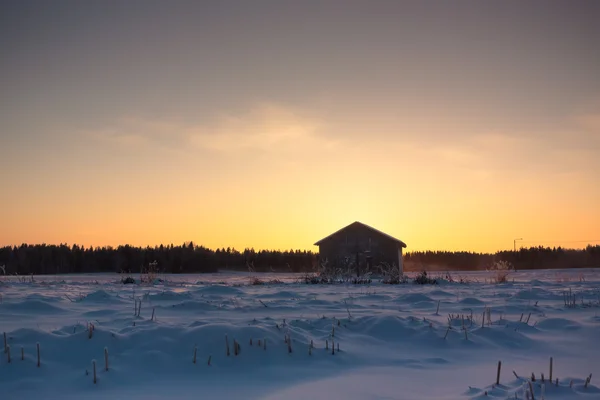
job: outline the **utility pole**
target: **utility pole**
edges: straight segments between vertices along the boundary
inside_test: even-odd
[[[524,239],[522,238],[516,238],[518,239],[514,239],[513,242],[513,251],[516,252],[516,241],[520,240],[521,241]]]

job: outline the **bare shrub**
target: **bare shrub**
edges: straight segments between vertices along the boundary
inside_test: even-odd
[[[271,279],[267,281],[264,280],[255,275],[252,275],[256,273],[253,262],[250,262],[246,264],[248,271],[250,274],[249,281],[249,285],[263,285],[268,284],[270,285],[283,284],[284,282],[278,279]]]
[[[466,277],[460,275],[454,276],[448,271],[444,275],[437,278],[437,279],[441,281],[445,281],[449,283],[453,283],[468,284],[474,282],[472,281],[478,282],[478,280],[477,279],[473,279]]]
[[[250,285],[264,285],[265,283],[264,281],[259,278],[255,276],[251,277],[250,278]]]
[[[487,270],[492,273],[492,277],[491,281],[498,284],[503,283],[508,283],[508,277],[511,271],[514,271],[514,267],[511,263],[506,261],[501,260],[496,262],[489,268]]]
[[[256,276],[252,274],[256,273],[253,262],[246,262],[246,266],[250,275],[249,280],[249,284],[252,285],[263,285],[265,282]]]
[[[120,283],[125,284],[135,284],[136,282],[134,278],[130,276],[123,273],[122,277],[120,281]]]
[[[431,278],[428,276],[426,271],[424,271],[417,275],[413,281],[413,283],[422,285],[425,284],[437,284],[437,280],[435,278]]]
[[[368,284],[372,283],[372,271],[365,271],[360,275],[356,277],[356,270],[355,265],[348,257],[335,263],[329,263],[327,260],[315,266],[315,271],[311,273],[306,273],[299,279],[299,283],[312,284],[333,284],[337,283]]]
[[[140,281],[141,283],[152,284],[159,280],[158,277],[159,270],[158,269],[158,263],[155,259],[155,261],[149,263],[148,267],[144,270],[143,267],[140,276]]]
[[[403,274],[401,274],[399,268],[395,264],[381,263],[376,267],[379,271],[381,275],[381,282],[385,284],[399,284],[408,282],[408,278]]]

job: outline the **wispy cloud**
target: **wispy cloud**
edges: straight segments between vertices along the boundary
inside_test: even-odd
[[[169,149],[175,149],[180,147],[185,143],[184,128],[181,124],[157,119],[146,119],[138,117],[124,117],[117,120],[107,127],[96,129],[91,129],[83,132],[89,137],[101,142],[109,143],[129,148],[133,147],[158,146]]]
[[[467,131],[460,135],[443,136],[431,134],[396,136],[382,133],[378,134],[376,128],[371,134],[360,137],[344,137],[343,128],[327,123],[324,119],[308,111],[276,103],[260,103],[241,112],[224,112],[204,122],[132,117],[121,118],[108,128],[88,132],[96,139],[129,149],[158,149],[191,154],[195,152],[226,157],[244,155],[275,157],[288,163],[314,161],[321,157],[342,160],[349,157],[368,163],[381,162],[376,160],[395,160],[409,167],[424,160],[441,168],[456,168],[458,173],[483,177],[513,173],[518,175],[539,173],[550,174],[580,173],[599,167],[593,150],[600,148],[600,113],[589,112],[565,119],[566,124],[548,132],[532,131]]]
[[[331,148],[336,143],[318,134],[323,130],[325,124],[317,119],[305,116],[302,112],[278,105],[272,104],[262,104],[245,113],[239,115],[231,114],[221,115],[214,124],[207,126],[198,126],[188,130],[187,134],[192,144],[199,148],[228,153],[243,150],[251,150],[285,152],[302,150],[308,148]]]
[[[102,129],[87,131],[88,135],[96,139],[122,146],[158,146],[172,149],[177,148],[184,150],[200,150],[218,153],[231,154],[247,150],[282,153],[296,153],[310,149],[331,149],[339,142],[321,134],[326,124],[317,118],[307,116],[305,112],[281,105],[271,103],[258,105],[243,113],[223,113],[208,123],[187,123],[176,121],[127,117],[116,121],[113,126]]]

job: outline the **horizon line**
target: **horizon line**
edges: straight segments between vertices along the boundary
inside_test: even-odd
[[[162,247],[181,247],[192,243],[195,248],[203,248],[214,252],[228,249],[242,253],[248,250],[256,252],[266,251],[269,252],[295,252],[299,251],[304,252],[310,252],[318,254],[320,250],[301,248],[263,248],[245,247],[241,249],[234,246],[225,246],[212,248],[198,243],[192,240],[177,244],[172,242],[167,244],[162,243],[151,245],[133,245],[128,243],[115,245],[85,245],[74,243],[62,242],[58,244],[54,243],[33,243],[23,242],[20,244],[4,244],[0,245],[0,249],[9,247],[10,248],[26,246],[50,246],[59,247],[64,246],[70,249],[76,246],[85,250],[94,249],[116,249],[127,246],[139,249],[154,249]],[[460,250],[434,249],[414,250],[404,251],[403,254],[426,252],[470,253],[475,254],[495,254],[501,252],[517,252],[524,248],[526,250],[539,248],[550,249],[575,250],[585,250],[588,246],[595,247],[600,247],[600,241],[565,241],[561,242],[555,241],[549,241],[545,243],[587,243],[586,246],[576,248],[552,245],[521,246],[517,251],[509,248],[490,251]],[[541,242],[531,241],[531,243],[543,243]]]

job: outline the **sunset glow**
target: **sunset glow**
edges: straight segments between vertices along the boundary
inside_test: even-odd
[[[314,242],[357,219],[404,241],[408,249],[491,251],[512,248],[514,238],[524,238],[521,244],[579,247],[600,242],[600,6],[593,2],[443,2],[311,2],[235,2],[236,7],[217,2],[160,2],[82,3],[61,2],[29,4],[20,1],[0,5],[0,41],[2,45],[0,119],[0,171],[3,190],[0,199],[0,244],[65,243],[98,246],[176,244],[191,241],[211,248],[312,249]]]

